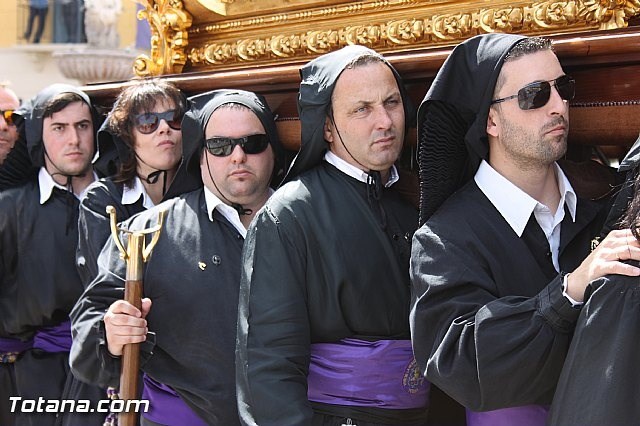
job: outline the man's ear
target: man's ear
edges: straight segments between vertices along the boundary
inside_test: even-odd
[[[333,125],[328,115],[325,119],[325,122],[323,128],[324,137],[325,141],[330,144],[333,143],[333,135],[332,131]]]
[[[499,133],[499,128],[500,118],[501,118],[495,108],[490,107],[487,119],[486,129],[487,135],[494,137],[498,137]]]

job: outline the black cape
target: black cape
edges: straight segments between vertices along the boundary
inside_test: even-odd
[[[239,408],[244,423],[262,425],[308,425],[321,414],[349,417],[378,423],[403,424],[412,416],[405,410],[372,410],[317,404],[311,405],[307,398],[307,379],[311,343],[332,342],[351,337],[368,340],[409,338],[408,314],[410,290],[407,272],[411,235],[417,225],[417,210],[401,198],[392,187],[383,189],[381,203],[387,215],[387,229],[381,228],[377,209],[370,206],[366,197],[366,184],[347,176],[325,161],[276,191],[255,218],[248,232],[243,257],[238,326],[237,373]]]
[[[167,214],[161,236],[144,271],[144,297],[151,298],[153,305],[147,318],[149,331],[154,333],[142,347],[141,369],[154,379],[173,388],[188,405],[203,419],[213,425],[239,425],[236,406],[234,367],[238,289],[243,238],[228,221],[216,212],[212,223],[208,218],[203,190],[199,189],[168,201],[141,213],[123,224],[130,229],[142,229],[156,225],[159,209],[167,209]],[[99,258],[99,274],[80,298],[71,315],[74,340],[70,357],[72,369],[81,380],[102,385],[117,385],[121,359],[110,356],[107,350],[102,319],[110,304],[124,297],[125,266],[114,243],[110,238]]]
[[[547,239],[532,215],[520,239],[475,183],[471,181],[451,197],[414,235],[410,273],[413,285],[414,299],[410,320],[415,358],[428,379],[471,410],[481,411],[532,404],[550,404],[579,313],[562,294],[562,280],[565,273],[576,268],[590,252],[591,239],[598,234],[607,213],[600,203],[578,198],[575,224],[567,212],[561,226],[559,261],[562,273],[556,272],[551,261]]]
[[[637,337],[640,331],[640,278],[610,275],[591,282],[588,289],[590,294],[582,309],[576,325],[576,329],[557,388],[549,417],[549,424],[556,426],[598,426],[602,425],[619,426],[640,425],[640,406],[638,402],[638,394],[640,386],[637,375],[637,350],[640,350],[640,341]]]
[[[75,265],[75,253],[77,238],[78,199],[65,190],[54,188],[51,198],[40,206],[40,192],[36,175],[29,182],[19,187],[0,192],[0,337],[29,338],[41,327],[57,325],[68,318],[68,314],[82,291],[82,287]],[[72,226],[66,226],[70,214]]]

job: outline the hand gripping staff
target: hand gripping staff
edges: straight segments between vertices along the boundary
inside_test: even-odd
[[[159,239],[166,211],[160,210],[158,217],[158,224],[151,228],[138,231],[133,231],[117,227],[116,212],[114,206],[107,206],[106,210],[110,217],[110,223],[112,236],[120,252],[120,256],[126,263],[125,300],[137,308],[141,310],[141,302],[143,291],[143,264],[147,262],[155,245]],[[126,401],[139,398],[138,387],[139,353],[140,352],[139,343],[132,343],[124,345],[122,357],[119,394],[120,399]],[[118,426],[136,426],[137,413],[129,411],[129,405],[125,403],[125,410],[118,417]],[[128,244],[126,250],[120,238],[120,233],[128,233]],[[146,234],[153,234],[149,244],[145,247],[145,238]]]

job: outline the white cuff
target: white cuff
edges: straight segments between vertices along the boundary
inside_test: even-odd
[[[572,307],[580,307],[585,303],[583,302],[579,302],[570,297],[567,292],[568,280],[568,276],[571,274],[566,274],[563,278],[563,285],[562,283],[563,288],[562,295],[571,303]]]

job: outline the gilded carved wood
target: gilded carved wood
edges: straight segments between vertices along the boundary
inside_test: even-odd
[[[138,13],[138,19],[145,19],[149,21],[151,32],[151,46],[150,55],[141,55],[134,61],[134,71],[139,76],[147,76],[174,73],[180,73],[187,60],[185,52],[188,45],[188,30],[192,23],[192,16],[184,10],[183,0],[138,0],[145,8]]]
[[[143,0],[146,10],[141,14],[150,21],[153,30],[151,57],[140,57],[136,63],[136,72],[140,75],[235,69],[280,63],[298,63],[348,44],[362,44],[383,52],[396,52],[452,45],[474,35],[490,32],[504,32],[530,34],[564,33],[625,27],[631,17],[640,15],[640,0],[522,1],[467,1],[423,0],[351,1],[343,0]]]

